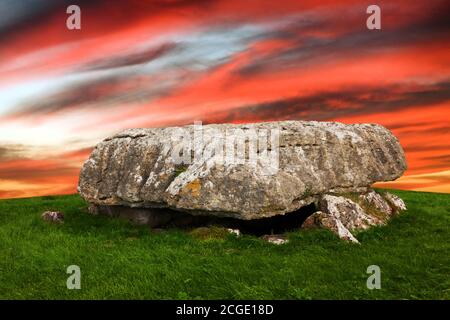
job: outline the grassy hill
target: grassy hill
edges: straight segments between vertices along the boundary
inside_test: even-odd
[[[235,237],[231,236],[201,239],[190,233],[178,230],[154,232],[145,227],[135,227],[125,221],[89,215],[83,200],[77,195],[43,197],[0,201],[0,299],[110,299],[114,298],[139,299],[450,299],[450,195],[427,193],[392,191],[406,200],[409,210],[391,221],[389,225],[356,234],[362,245],[345,243],[326,230],[297,231],[289,233],[290,243],[278,247],[253,236]],[[81,290],[66,289],[67,267],[75,264],[81,267]],[[378,265],[381,269],[381,290],[369,290],[366,286],[368,265]],[[43,221],[40,216],[44,210],[59,210],[65,213],[65,224],[54,224]]]

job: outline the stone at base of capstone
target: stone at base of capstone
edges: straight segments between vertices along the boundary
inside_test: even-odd
[[[388,217],[392,215],[394,210],[392,209],[390,205],[380,194],[373,190],[370,190],[370,191],[366,193],[359,196],[360,200],[367,203],[367,204],[372,206],[377,210],[384,214]]]
[[[319,209],[324,212],[334,217],[338,220],[340,220],[345,227],[350,230],[361,229],[366,229],[371,226],[376,225],[383,224],[378,217],[371,216],[364,211],[360,205],[347,198],[340,196],[328,195],[324,195],[319,203]]]
[[[341,239],[355,243],[360,243],[353,235],[342,223],[339,219],[334,216],[328,214],[321,211],[318,211],[306,219],[303,228],[309,229],[318,228],[322,228],[327,229],[336,234]]]
[[[332,195],[324,195],[319,202],[319,209],[322,211],[317,211],[306,219],[302,226],[303,229],[308,229],[320,227],[328,229],[336,234],[342,239],[356,243],[359,241],[352,235],[351,231],[365,230],[371,226],[380,225],[384,225],[392,215],[406,209],[404,202],[398,197],[389,193],[385,193],[381,195],[373,190],[369,190],[368,192],[355,197],[359,203],[356,202],[344,196]],[[371,211],[366,211],[362,208],[371,208]]]
[[[394,209],[396,212],[396,213],[407,210],[406,204],[404,202],[401,198],[395,195],[388,192],[384,192],[384,197]]]

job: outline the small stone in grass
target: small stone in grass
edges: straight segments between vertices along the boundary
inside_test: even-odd
[[[242,234],[241,233],[239,229],[234,229],[228,228],[227,231],[231,234],[233,234],[238,237]]]
[[[263,238],[262,239],[268,242],[276,245],[280,245],[288,243],[290,241],[283,235],[265,235],[261,237]]]
[[[64,214],[60,212],[56,211],[45,211],[41,216],[44,220],[52,222],[63,223],[64,218]]]

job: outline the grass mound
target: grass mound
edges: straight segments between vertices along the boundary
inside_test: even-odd
[[[448,238],[450,231],[450,195],[427,193],[392,191],[407,202],[408,211],[396,217],[386,226],[372,228],[357,235],[361,245],[357,246],[341,241],[333,234],[325,230],[298,230],[288,233],[289,244],[274,246],[257,237],[246,235],[239,237],[229,236],[226,230],[194,230],[190,232],[174,229],[158,232],[151,231],[146,227],[136,227],[123,220],[89,215],[84,201],[77,195],[44,197],[0,201],[0,299],[110,299],[117,298],[132,299],[293,299],[450,299],[450,245]],[[79,265],[81,272],[81,290],[67,290],[67,268],[71,265]],[[366,286],[369,265],[378,265],[381,270],[381,290],[369,290]],[[46,210],[65,212],[64,224],[53,224],[42,220],[40,216]]]

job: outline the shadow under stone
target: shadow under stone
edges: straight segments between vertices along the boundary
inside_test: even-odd
[[[285,232],[295,230],[300,228],[305,220],[317,210],[314,203],[292,212],[272,217],[250,220],[244,220],[233,218],[223,218],[214,216],[198,215],[194,215],[165,208],[133,208],[122,206],[91,205],[89,208],[90,213],[106,215],[112,217],[117,217],[124,218],[135,224],[148,225],[152,228],[170,228],[189,229],[207,226],[216,226],[235,229],[239,229],[242,233],[259,236],[269,234],[281,234]]]

